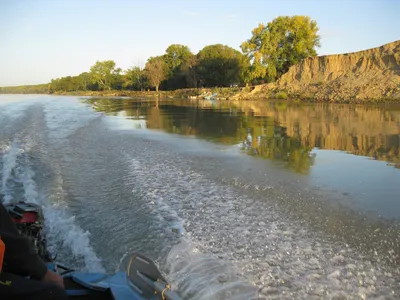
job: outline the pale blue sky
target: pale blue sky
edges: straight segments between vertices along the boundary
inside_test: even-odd
[[[239,49],[240,44],[251,36],[251,30],[260,23],[266,23],[281,15],[308,15],[319,24],[322,47],[317,50],[319,54],[328,54],[352,52],[377,46],[400,39],[400,0],[317,0],[313,1],[291,0],[274,1],[270,0],[211,0],[188,0],[184,1],[152,0],[116,0],[112,1],[92,0],[37,0],[0,0],[0,86],[45,83],[54,78],[71,75],[75,75],[88,70],[95,60],[114,59],[119,67],[126,68],[139,63],[143,66],[148,57],[162,54],[169,45],[175,43],[187,45],[195,53],[205,46],[216,43],[221,43]]]

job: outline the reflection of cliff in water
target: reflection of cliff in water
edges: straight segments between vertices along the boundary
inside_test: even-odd
[[[185,100],[151,101],[147,100],[117,99],[86,99],[97,110],[112,114],[124,110],[126,116],[133,118],[145,117],[146,121],[146,127],[150,129],[161,129],[168,132],[186,135],[191,135],[218,142],[231,145],[240,144],[245,151],[252,155],[257,155],[284,163],[299,172],[307,172],[313,161],[310,152],[314,147],[325,149],[346,151],[356,155],[368,156],[377,159],[387,161],[400,168],[400,107],[380,106],[333,105],[319,104],[311,105],[289,104],[285,102],[260,102],[244,101],[238,102],[228,101],[212,103],[200,100],[191,101]]]
[[[287,128],[287,134],[298,138],[305,147],[317,147],[323,149],[347,151],[352,154],[371,157],[375,159],[387,161],[400,168],[400,106],[382,106],[328,105],[324,104],[308,105],[288,105],[284,102],[276,103],[242,102],[237,104],[243,108],[253,112],[254,116],[266,116],[272,118]]]

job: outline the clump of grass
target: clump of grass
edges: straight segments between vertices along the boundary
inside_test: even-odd
[[[300,93],[298,96],[301,100],[305,101],[309,101],[314,99],[315,98],[315,94],[311,92],[302,92],[304,93]]]
[[[276,93],[275,97],[277,98],[275,99],[287,99],[288,97],[288,95],[283,91],[279,91],[281,92]]]
[[[252,86],[247,86],[242,88],[242,92],[248,92],[246,93],[251,92],[252,88]]]

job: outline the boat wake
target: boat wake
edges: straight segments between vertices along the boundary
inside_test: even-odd
[[[191,233],[186,231],[184,227],[191,228],[189,216],[194,211],[198,214],[204,212],[203,202],[197,197],[211,201],[216,188],[209,185],[203,185],[198,173],[190,172],[180,172],[170,166],[153,164],[151,168],[138,160],[126,155],[126,160],[131,162],[131,182],[135,182],[134,194],[143,194],[142,198],[147,200],[146,204],[151,212],[155,214],[160,227],[165,228],[165,234],[176,242],[166,247],[167,253],[166,259],[160,256],[158,260],[167,274],[168,280],[177,286],[181,296],[186,299],[256,299],[258,288],[250,281],[230,262],[218,256],[197,241],[191,238]],[[229,209],[230,204],[226,203],[218,208],[222,209]],[[185,213],[186,220],[177,213]],[[170,180],[174,181],[173,185]]]
[[[4,145],[0,145],[0,177],[1,187],[0,194],[2,194],[4,204],[15,203],[21,201],[40,205],[42,207],[45,219],[45,230],[48,241],[49,251],[53,254],[58,254],[59,259],[71,267],[90,272],[105,272],[102,264],[90,244],[90,234],[79,227],[75,222],[75,218],[68,213],[68,207],[61,201],[49,201],[50,197],[46,197],[46,191],[38,188],[35,179],[36,175],[32,168],[32,163],[29,156],[29,150],[16,140],[11,143]]]
[[[166,267],[169,271],[169,278],[173,284],[177,286],[180,294],[185,299],[195,299],[199,300],[216,299],[230,299],[234,300],[251,299],[257,299],[258,288],[241,276],[232,264],[213,255],[199,245],[197,245],[190,240],[182,239],[180,243],[172,248],[168,254]]]
[[[126,253],[141,252],[157,263],[165,276],[185,299],[257,299],[257,295],[266,299],[398,299],[400,272],[392,265],[383,264],[377,254],[372,260],[360,251],[365,245],[361,244],[357,247],[333,236],[328,238],[324,231],[312,230],[309,220],[314,214],[327,226],[342,228],[340,224],[322,214],[320,210],[308,210],[310,201],[320,205],[312,192],[299,190],[296,184],[288,184],[290,177],[272,170],[268,176],[258,176],[254,165],[246,165],[252,158],[242,159],[219,155],[194,139],[181,139],[160,133],[153,135],[148,131],[140,133],[115,128],[93,113],[73,102],[73,98],[59,98],[51,103],[15,106],[9,116],[2,107],[0,122],[0,190],[5,202],[25,201],[42,205],[45,218],[45,224],[51,252],[59,254],[59,259],[75,269],[93,272],[115,270],[119,264],[126,266],[121,258]],[[346,226],[343,231],[352,239],[356,238]],[[382,239],[382,243],[391,244],[390,239]],[[365,236],[366,244],[371,242],[370,236]]]
[[[383,264],[375,264],[352,247],[339,241],[333,242],[316,232],[312,232],[305,222],[300,222],[283,215],[269,198],[279,196],[275,190],[268,185],[258,187],[264,194],[264,200],[253,198],[246,190],[237,180],[233,186],[220,184],[182,162],[184,158],[172,152],[160,151],[147,140],[144,144],[146,150],[141,151],[137,145],[136,155],[124,159],[131,162],[131,179],[136,193],[142,194],[150,210],[159,215],[159,220],[166,228],[180,236],[179,243],[171,248],[167,262],[170,281],[178,284],[184,295],[191,299],[240,299],[253,299],[249,294],[257,287],[260,297],[275,299],[305,299],[340,298],[349,296],[353,298],[378,297],[382,295],[390,299],[399,293],[396,281],[399,276],[398,271]]]

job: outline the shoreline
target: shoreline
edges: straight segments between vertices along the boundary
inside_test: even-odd
[[[0,93],[0,95],[25,94],[52,95],[59,95],[95,97],[119,97],[142,98],[174,98],[198,100],[224,100],[229,101],[233,100],[250,101],[267,101],[271,100],[292,101],[306,103],[327,103],[350,104],[362,104],[385,103],[400,103],[400,98],[384,96],[378,99],[370,98],[361,99],[356,97],[352,99],[328,98],[317,98],[311,94],[291,93],[284,89],[273,89],[272,87],[266,91],[260,91],[262,85],[250,87],[218,88],[202,88],[182,89],[170,91],[140,91],[120,90],[98,91],[85,91],[63,92],[56,92],[51,94],[43,93]]]

